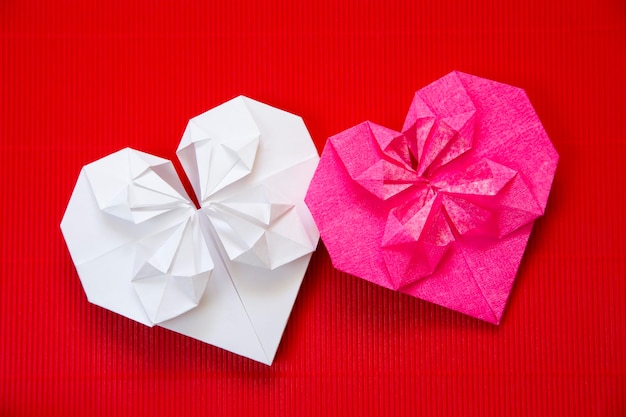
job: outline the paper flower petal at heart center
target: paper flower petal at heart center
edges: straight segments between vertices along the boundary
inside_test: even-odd
[[[178,316],[194,308],[198,305],[203,294],[214,266],[205,241],[198,223],[197,212],[182,223],[160,233],[140,240],[138,245],[135,272],[132,281],[136,291],[148,315],[153,323],[159,323]]]
[[[233,136],[230,132],[227,137],[211,131],[210,125],[206,126],[201,118],[197,118],[190,121],[177,152],[186,171],[189,175],[194,188],[198,192],[200,204],[204,206],[212,195],[227,186],[251,173],[259,144],[260,132],[253,127],[247,132],[242,132]]]
[[[87,296],[91,302],[150,326],[158,325],[271,365],[319,234],[303,199],[319,158],[302,118],[245,97],[238,97],[191,119],[184,132],[177,154],[200,204],[199,210],[191,202],[171,162],[133,149],[124,149],[85,166],[81,172],[61,224],[62,231]]]
[[[99,190],[94,195],[100,209],[109,214],[134,223],[140,223],[172,210],[181,209],[189,209],[191,204],[184,189],[178,180],[176,172],[169,161],[138,151],[127,149],[108,156],[105,161],[101,160],[88,165],[85,169],[87,176],[92,188]]]
[[[494,198],[517,173],[513,170],[487,159],[482,159],[469,166],[465,165],[459,170],[442,170],[472,148],[474,129],[474,107],[468,97],[459,99],[460,114],[435,115],[419,97],[412,107],[409,117],[414,119],[407,132],[401,133],[368,122],[351,129],[347,136],[336,137],[331,140],[343,164],[354,181],[385,202],[390,209],[381,246],[383,258],[392,278],[390,285],[395,290],[432,274],[456,237],[469,232],[490,234],[490,229],[480,228],[499,208],[499,204]],[[359,149],[361,154],[366,156],[356,161],[352,153],[354,148]],[[468,196],[476,196],[480,203],[467,200]],[[527,218],[516,227],[528,223]],[[365,153],[362,148],[369,148]],[[358,140],[358,146],[353,145]]]
[[[268,188],[261,186],[241,195],[237,195],[208,206],[204,211],[209,218],[228,256],[231,260],[255,266],[274,269],[294,260],[314,250],[315,246],[310,240],[295,209],[295,205],[284,197]]]

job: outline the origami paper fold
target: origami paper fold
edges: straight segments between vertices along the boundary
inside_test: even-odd
[[[535,219],[543,214],[558,160],[558,156],[523,90],[463,73],[454,72],[416,92],[401,133],[367,121],[329,138],[305,199],[317,224],[334,266],[339,269],[385,287],[406,293],[495,324],[500,321]]]
[[[170,161],[127,148],[85,166],[81,172],[61,224],[63,234],[87,296],[91,302],[149,326],[158,325],[267,364],[271,364],[311,256],[317,245],[319,234],[303,199],[319,159],[317,152],[301,118],[245,97],[239,97],[190,120],[177,152],[201,207],[197,210],[186,193]]]

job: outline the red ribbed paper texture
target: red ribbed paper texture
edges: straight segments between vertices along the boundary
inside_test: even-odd
[[[206,415],[310,416],[333,415],[621,416],[626,414],[626,185],[622,171],[626,154],[626,7],[622,1],[514,2],[379,2],[293,1],[229,2],[40,2],[23,0],[0,5],[0,116],[2,205],[0,260],[0,416]],[[328,137],[367,119],[398,131],[415,91],[455,69],[524,88],[561,158],[544,218],[537,220],[500,327],[494,326],[335,271],[322,243],[314,255],[272,368],[160,328],[150,329],[88,303],[58,227],[81,166],[127,146],[171,159],[188,119],[241,93],[303,117],[320,151]]]

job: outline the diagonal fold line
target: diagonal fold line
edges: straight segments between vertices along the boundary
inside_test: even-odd
[[[229,280],[234,289],[246,315],[248,321],[263,352],[266,360],[270,360],[264,346],[260,338],[256,328],[247,309],[239,290],[235,284],[231,272],[225,259],[229,259],[222,246],[217,233],[206,213],[201,213],[207,217],[206,221],[212,238],[219,253],[217,257],[219,262],[224,266],[224,269],[228,275]],[[218,245],[217,242],[220,242]]]

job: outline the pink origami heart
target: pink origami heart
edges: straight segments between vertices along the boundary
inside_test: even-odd
[[[397,290],[495,324],[500,321],[535,219],[543,214],[556,168],[558,156],[523,90],[463,73],[453,72],[417,92],[400,133],[367,121],[329,138],[305,200],[316,222],[336,268],[393,290]]]

